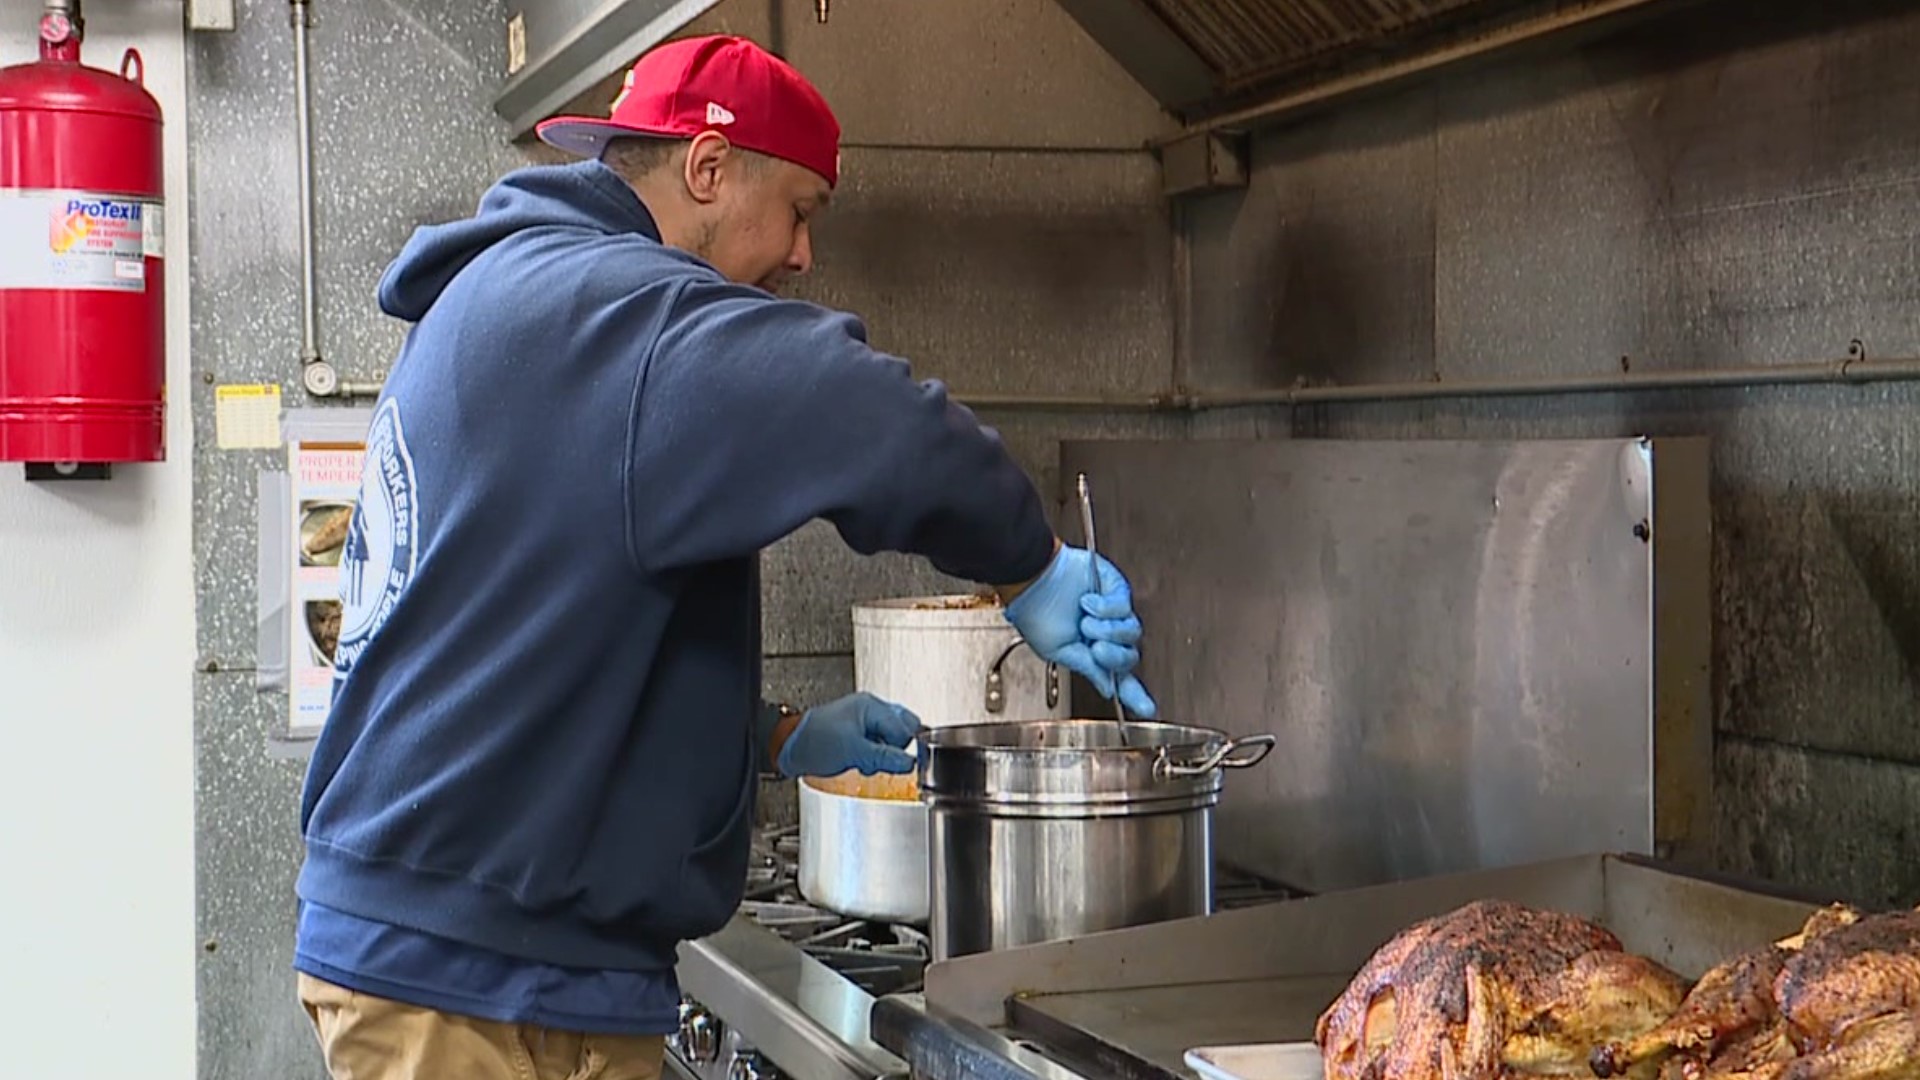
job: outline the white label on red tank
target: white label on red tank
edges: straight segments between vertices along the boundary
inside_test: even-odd
[[[143,234],[142,239],[143,254],[147,257],[156,258],[164,258],[164,214],[162,205],[158,203],[149,203],[144,205],[142,215]]]
[[[0,189],[0,289],[91,290],[145,292],[144,258],[149,255],[149,228],[158,238],[158,221],[149,227],[147,217],[159,218],[160,204],[83,191]]]

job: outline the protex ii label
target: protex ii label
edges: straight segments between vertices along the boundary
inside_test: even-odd
[[[81,289],[134,292],[145,292],[145,255],[157,252],[160,206],[155,203],[90,192],[0,189],[0,289]]]

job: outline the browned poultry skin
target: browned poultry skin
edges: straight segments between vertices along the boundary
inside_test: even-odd
[[[1783,947],[1797,952],[1808,941],[1840,928],[1852,925],[1862,919],[1862,913],[1848,904],[1834,903],[1813,913],[1808,919],[1798,935],[1777,943]]]
[[[1591,1051],[1596,1046],[1632,1037],[1664,1022],[1679,1007],[1687,987],[1680,977],[1649,959],[1621,951],[1592,951],[1578,958],[1556,978],[1544,1007],[1531,1015],[1520,1029],[1509,1036],[1503,1051],[1503,1063],[1514,1070],[1535,1075],[1585,1075]],[[1529,1010],[1523,1003],[1512,1015],[1527,1017]]]
[[[1739,1035],[1723,1041],[1719,1050],[1709,1059],[1699,1056],[1687,1056],[1668,1059],[1672,1068],[1663,1072],[1663,1078],[1670,1077],[1680,1080],[1701,1080],[1708,1075],[1747,1074],[1762,1069],[1767,1065],[1792,1061],[1798,1054],[1789,1026],[1783,1019],[1777,1018],[1771,1022],[1753,1028]]]
[[[1771,945],[1739,955],[1704,974],[1670,1020],[1627,1042],[1602,1044],[1593,1054],[1591,1071],[1600,1078],[1622,1075],[1646,1063],[1658,1061],[1677,1051],[1700,1051],[1703,1058],[1711,1056],[1725,1044],[1763,1027],[1778,1016],[1773,1003],[1774,982],[1789,955],[1785,950]]]
[[[1694,1074],[1700,1080],[1920,1080],[1920,1015],[1910,1011],[1865,1019],[1849,1027],[1839,1044],[1785,1060],[1765,1063],[1743,1071],[1718,1071],[1711,1069]]]
[[[1860,913],[1844,905],[1834,905],[1812,913],[1799,933],[1783,941],[1739,954],[1708,971],[1695,985],[1671,1020],[1628,1042],[1600,1046],[1592,1056],[1592,1071],[1599,1077],[1617,1076],[1677,1053],[1688,1055],[1684,1065],[1697,1074],[1707,1062],[1713,1068],[1746,1068],[1779,1057],[1781,1044],[1792,1045],[1776,1002],[1776,982],[1799,949],[1857,921]]]
[[[1869,915],[1850,925],[1811,938],[1788,960],[1773,989],[1781,1012],[1802,1036],[1804,1048],[1827,1047],[1841,1040],[1852,1025],[1888,1014],[1920,1010],[1920,911]]]
[[[1920,912],[1900,912],[1865,916],[1837,904],[1812,916],[1801,933],[1775,947],[1739,956],[1703,978],[1673,1022],[1624,1047],[1609,1064],[1632,1061],[1637,1052],[1649,1060],[1663,1050],[1683,1050],[1662,1073],[1663,1080],[1920,1080]],[[1756,977],[1770,967],[1775,972],[1758,997]]]
[[[1623,951],[1615,935],[1581,918],[1499,901],[1482,901],[1412,925],[1376,952],[1315,1025],[1327,1080],[1484,1080],[1527,1075],[1580,1075],[1591,1047],[1600,1041],[1630,1037],[1670,1016],[1684,994],[1684,984],[1672,972]]]

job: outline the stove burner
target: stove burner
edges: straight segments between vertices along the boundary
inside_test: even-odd
[[[756,835],[745,898],[739,910],[759,925],[779,935],[875,997],[919,990],[931,953],[927,934],[911,926],[851,918],[809,903],[797,890],[798,826],[792,825],[764,830]]]

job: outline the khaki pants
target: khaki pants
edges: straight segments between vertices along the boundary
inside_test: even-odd
[[[445,1013],[356,992],[298,973],[298,995],[314,1026],[332,1080],[658,1080],[663,1070],[663,1040],[659,1037],[584,1035],[528,1025],[505,1024]]]

